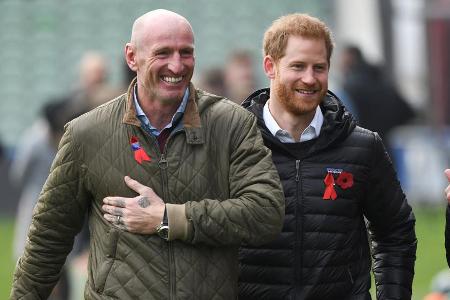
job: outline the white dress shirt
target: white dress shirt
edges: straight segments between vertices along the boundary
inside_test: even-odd
[[[272,134],[274,136],[279,139],[283,143],[296,143],[295,139],[285,130],[281,128],[273,117],[269,109],[269,100],[265,104],[263,110],[263,118],[266,126]],[[319,136],[321,128],[323,124],[323,115],[319,106],[317,106],[316,111],[314,117],[311,122],[300,135],[300,142],[308,141],[316,138]]]

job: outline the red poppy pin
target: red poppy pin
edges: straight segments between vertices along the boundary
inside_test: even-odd
[[[142,164],[143,161],[151,161],[150,157],[147,154],[144,150],[140,145],[139,141],[138,141],[137,137],[133,136],[132,136],[130,140],[131,148],[134,153],[134,157],[136,161],[140,164]]]
[[[353,176],[351,173],[342,171],[339,175],[336,182],[342,189],[346,189],[352,187],[353,185]]]
[[[325,189],[323,197],[324,200],[334,200],[338,197],[335,189],[335,185],[334,174],[339,174],[337,179],[336,184],[343,189],[347,189],[353,186],[354,181],[353,180],[353,174],[346,172],[341,169],[337,169],[327,168],[327,174],[324,180],[325,185]]]

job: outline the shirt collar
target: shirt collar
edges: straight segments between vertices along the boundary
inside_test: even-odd
[[[145,125],[149,127],[149,128],[154,134],[159,135],[160,131],[159,131],[153,126],[152,125],[139,104],[138,99],[137,90],[137,86],[135,86],[133,90],[133,97],[136,110],[136,115],[144,124]],[[168,125],[166,125],[164,129],[166,128],[170,128],[176,123],[180,120],[184,113],[186,108],[189,96],[189,88],[187,88],[183,96],[182,102],[180,104],[171,121]]]
[[[266,126],[272,134],[274,136],[284,143],[296,143],[295,139],[285,130],[281,128],[273,117],[269,109],[269,100],[265,104],[263,108],[263,118]],[[315,114],[310,124],[304,130],[300,137],[300,142],[302,142],[314,139],[318,137],[320,133],[323,122],[323,114],[321,111],[320,106],[317,106]]]

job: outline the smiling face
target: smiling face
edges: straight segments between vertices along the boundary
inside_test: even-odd
[[[329,68],[327,51],[324,40],[291,35],[288,40],[284,54],[276,63],[269,55],[264,58],[264,65],[267,76],[271,79],[271,100],[276,101],[287,111],[292,114],[298,116],[313,116],[317,107],[325,96],[328,88],[328,78]]]
[[[185,19],[170,15],[162,17],[154,17],[142,24],[138,23],[133,30],[132,42],[127,44],[125,51],[128,64],[132,70],[136,71],[138,83],[139,98],[146,98],[166,104],[171,104],[180,102],[192,78],[195,63],[194,52],[194,38],[192,29]]]

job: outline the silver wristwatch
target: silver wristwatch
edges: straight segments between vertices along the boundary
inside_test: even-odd
[[[156,229],[156,233],[163,239],[167,241],[168,239],[169,227],[167,214],[167,210],[166,205],[164,211],[163,219],[161,223]]]

